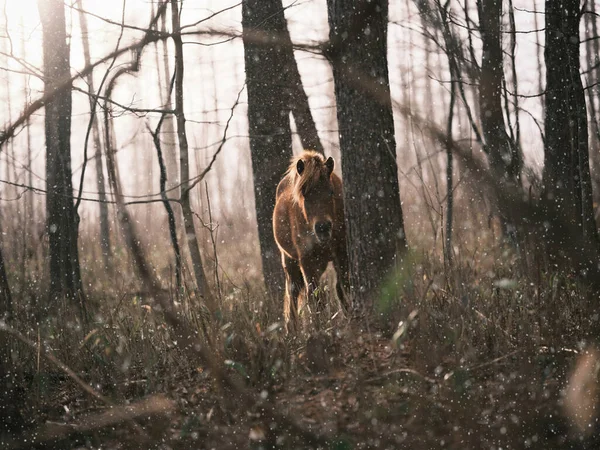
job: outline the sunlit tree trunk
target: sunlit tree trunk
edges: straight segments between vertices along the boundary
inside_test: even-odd
[[[71,89],[66,89],[45,105],[46,169],[47,193],[46,198],[47,217],[46,228],[49,239],[50,295],[53,299],[66,298],[76,299],[83,310],[83,294],[77,245],[79,218],[74,208],[72,183],[70,138],[71,132]],[[70,77],[70,51],[66,36],[64,2],[60,0],[38,0],[43,36],[43,54],[45,85],[45,94],[51,93],[62,80]]]
[[[279,254],[273,234],[272,221],[277,185],[284,173],[292,156],[292,144],[289,115],[290,109],[283,87],[287,84],[284,69],[286,59],[283,48],[274,37],[273,43],[255,43],[252,38],[252,33],[258,31],[278,36],[285,27],[282,13],[278,15],[278,2],[261,0],[243,0],[242,5],[242,18],[245,64],[248,98],[248,115],[251,155],[258,229],[264,277],[267,289],[277,293],[283,291],[284,277]]]
[[[396,145],[388,75],[387,54],[388,1],[384,0],[327,0],[330,29],[330,40],[334,46],[331,51],[333,67],[344,184],[344,200],[346,217],[350,283],[356,309],[368,312],[377,293],[406,248],[402,210],[400,200],[396,160]]]
[[[580,4],[579,0],[546,0],[546,22],[545,33],[546,39],[545,56],[546,68],[545,163],[543,176],[545,197],[554,207],[554,212],[548,214],[558,214],[560,219],[568,221],[574,226],[578,228],[590,245],[598,246],[598,236],[593,211],[588,149],[588,127],[585,99],[580,73],[580,41],[579,34]],[[547,217],[551,225],[553,217]]]

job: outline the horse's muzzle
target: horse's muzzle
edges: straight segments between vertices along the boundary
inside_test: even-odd
[[[315,234],[319,242],[326,242],[330,240],[332,235],[332,221],[323,221],[321,222],[317,222],[314,227]]]

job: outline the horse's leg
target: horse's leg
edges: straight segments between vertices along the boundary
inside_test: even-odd
[[[327,259],[320,255],[302,258],[301,269],[304,279],[307,301],[314,301],[316,304],[316,310],[321,313],[325,307],[325,296],[318,290],[320,279],[324,272],[328,263]]]
[[[285,255],[282,255],[282,262],[286,276],[286,290],[284,302],[284,316],[287,328],[290,322],[289,328],[294,331],[296,331],[298,327],[298,300],[304,287],[304,281],[298,261],[290,258]]]
[[[345,247],[339,249],[334,256],[333,262],[336,273],[336,291],[340,302],[345,314],[349,314],[351,306],[347,295],[349,291],[349,273],[347,252]]]

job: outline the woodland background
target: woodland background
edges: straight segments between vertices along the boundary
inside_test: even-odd
[[[237,448],[245,446],[260,448],[595,448],[598,352],[599,242],[596,220],[600,178],[598,13],[596,2],[491,0],[323,1],[244,0],[239,2],[4,0],[0,45],[1,108],[0,157],[0,309],[1,313],[2,448]],[[352,283],[357,319],[341,314],[334,294],[324,317],[307,316],[302,334],[287,336],[282,324],[282,273],[270,230],[274,190],[291,156],[309,147],[334,157],[345,187]]]

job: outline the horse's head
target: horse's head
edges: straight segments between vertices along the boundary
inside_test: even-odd
[[[331,177],[334,167],[334,160],[330,157],[326,159],[320,154],[315,152],[306,153],[296,161],[294,169],[296,171],[295,198],[301,209],[304,217],[318,241],[324,243],[330,240],[332,236],[335,204],[334,199],[335,192]]]

